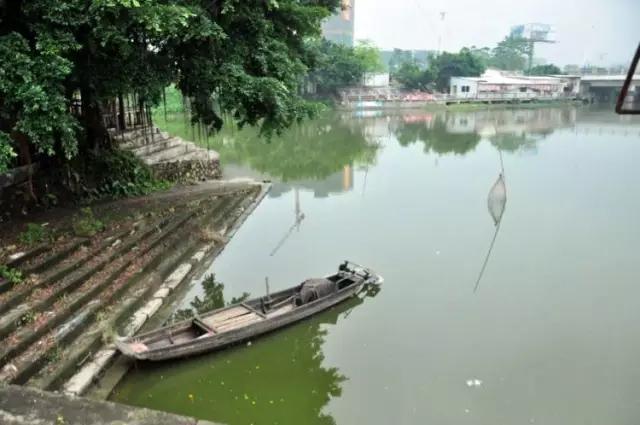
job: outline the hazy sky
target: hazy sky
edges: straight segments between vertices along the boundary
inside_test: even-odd
[[[405,0],[356,0],[355,39],[369,39],[381,48],[438,49],[438,36],[442,33],[442,50],[458,51],[461,47],[471,45],[492,47],[507,34],[513,25],[538,22],[552,25],[557,43],[550,45],[537,45],[536,56],[561,65],[590,63],[595,64],[628,64],[640,40],[640,0]],[[440,20],[440,11],[446,11],[444,22]]]

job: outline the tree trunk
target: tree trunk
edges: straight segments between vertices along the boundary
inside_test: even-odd
[[[87,87],[83,87],[81,90],[82,104],[82,113],[86,134],[87,146],[91,146],[96,154],[99,152],[100,148],[106,145],[109,139],[108,134],[103,122],[102,107],[100,103],[93,95],[92,91]]]
[[[122,131],[126,130],[125,108],[124,103],[123,95],[121,93],[118,97],[118,104],[119,114],[118,118],[119,122],[119,126],[121,130]]]
[[[19,148],[19,153],[20,163],[27,166],[28,179],[27,184],[27,195],[25,198],[26,201],[37,201],[33,185],[33,175],[32,160],[30,151],[29,140],[26,134],[20,132],[14,131],[11,135],[14,140],[18,142]]]

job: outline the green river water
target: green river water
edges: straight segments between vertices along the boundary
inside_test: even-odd
[[[262,295],[266,276],[273,291],[332,272],[342,259],[351,259],[376,270],[386,279],[379,293],[354,299],[307,321],[220,353],[165,364],[137,365],[114,391],[113,401],[164,410],[233,425],[266,424],[484,424],[633,425],[640,419],[640,258],[637,245],[640,237],[640,118],[619,117],[609,110],[569,107],[449,112],[404,111],[331,114],[303,125],[266,144],[247,131],[227,131],[208,142],[221,153],[227,177],[246,176],[272,179],[274,187],[210,268],[216,279],[195,281],[179,308],[203,309],[221,305],[245,294]],[[487,194],[503,169],[507,191],[506,207],[498,228],[487,208]],[[167,125],[179,132],[179,120]],[[487,262],[483,276],[478,280],[485,258]]]

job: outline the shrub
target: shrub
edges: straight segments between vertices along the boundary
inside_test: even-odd
[[[22,274],[19,270],[13,269],[5,265],[0,265],[0,276],[8,281],[13,284],[17,284],[22,282],[23,278]]]
[[[43,241],[49,237],[49,233],[47,228],[43,225],[34,223],[28,223],[27,228],[24,232],[19,235],[19,240],[23,243],[29,245]]]
[[[90,237],[103,230],[105,226],[104,226],[103,222],[95,218],[92,210],[88,207],[81,209],[80,213],[76,215],[73,219],[72,225],[74,233],[78,236]]]

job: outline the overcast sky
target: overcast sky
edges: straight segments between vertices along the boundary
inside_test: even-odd
[[[382,48],[428,49],[437,50],[439,35],[442,34],[442,49],[452,51],[471,45],[492,47],[507,34],[513,25],[538,22],[552,25],[557,44],[536,46],[536,56],[560,65],[589,63],[599,65],[628,64],[640,40],[640,0],[392,0],[356,0],[355,39],[369,39]],[[440,11],[446,12],[444,21],[440,20]]]

